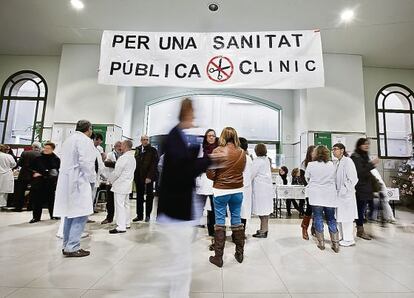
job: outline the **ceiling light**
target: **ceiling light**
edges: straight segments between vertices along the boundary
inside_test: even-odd
[[[341,20],[344,22],[349,22],[353,20],[354,16],[354,11],[350,9],[348,9],[344,10],[341,14]]]
[[[80,0],[71,0],[71,2],[70,0],[71,4],[75,9],[80,10],[84,8],[84,3]]]

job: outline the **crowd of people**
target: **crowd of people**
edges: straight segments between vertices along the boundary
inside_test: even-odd
[[[24,204],[26,190],[30,184],[30,201],[27,206],[32,209],[33,217],[30,223],[40,222],[43,206],[47,205],[51,219],[61,219],[61,228],[63,241],[62,254],[67,257],[87,257],[91,252],[81,248],[80,240],[90,216],[94,213],[99,190],[106,190],[106,216],[101,225],[112,224],[115,218],[116,227],[109,230],[110,235],[124,233],[131,227],[131,222],[151,221],[155,188],[158,194],[158,211],[156,220],[166,246],[171,254],[171,270],[180,274],[172,274],[170,291],[171,297],[188,297],[191,275],[191,245],[194,227],[199,224],[204,207],[207,211],[207,231],[212,240],[209,249],[215,253],[208,260],[216,266],[223,267],[223,256],[226,240],[226,217],[230,220],[231,238],[235,245],[234,256],[238,263],[243,263],[246,234],[246,227],[253,214],[259,217],[260,225],[252,237],[267,238],[269,234],[269,217],[274,209],[275,192],[272,179],[272,166],[265,143],[257,144],[254,149],[255,159],[248,151],[248,142],[231,127],[225,127],[219,137],[213,129],[207,129],[202,142],[185,132],[193,126],[194,112],[191,99],[183,99],[178,124],[171,130],[164,143],[162,156],[150,143],[148,136],[141,136],[141,145],[134,149],[131,140],[117,141],[112,151],[106,154],[101,146],[103,135],[93,133],[92,124],[86,120],[78,121],[75,132],[61,145],[59,157],[54,153],[55,143],[33,143],[32,150],[23,152],[18,161],[8,151],[6,146],[0,145],[0,204],[4,206],[8,193],[15,193],[15,210],[21,212]],[[297,210],[300,216],[303,239],[309,240],[308,228],[312,220],[311,231],[320,250],[325,249],[324,219],[328,225],[332,249],[338,254],[340,246],[355,246],[353,223],[356,222],[357,231],[356,236],[369,241],[372,237],[364,230],[364,219],[367,207],[377,193],[386,188],[375,167],[379,160],[369,158],[369,140],[362,138],[357,141],[354,153],[349,157],[345,146],[339,143],[332,146],[333,160],[329,149],[324,146],[310,146],[301,166],[292,170],[290,180],[288,167],[279,167],[277,185],[304,185],[307,199],[297,202],[294,198],[286,200],[287,218],[292,216],[291,205]],[[131,219],[130,200],[134,184],[137,196],[136,217]],[[15,188],[12,169],[21,167]],[[395,220],[387,206],[385,214],[388,220]]]

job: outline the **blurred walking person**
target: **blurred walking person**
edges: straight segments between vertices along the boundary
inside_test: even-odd
[[[376,178],[372,175],[371,170],[375,169],[375,164],[378,163],[378,160],[371,161],[368,154],[369,150],[369,140],[365,138],[361,138],[357,141],[354,153],[351,156],[356,168],[358,176],[358,182],[356,186],[356,198],[358,213],[358,219],[356,220],[357,232],[357,237],[367,240],[372,240],[371,236],[365,232],[364,225],[364,219],[368,201],[373,200],[374,196],[374,183],[377,183]]]
[[[166,275],[169,282],[169,297],[182,298],[189,297],[191,278],[191,244],[194,233],[194,226],[198,224],[195,214],[196,214],[194,201],[195,180],[201,173],[205,172],[210,163],[209,157],[205,156],[198,158],[200,144],[191,143],[183,130],[193,128],[194,113],[191,99],[184,99],[181,103],[181,107],[179,115],[179,124],[170,131],[166,139],[164,147],[165,151],[161,177],[157,222],[159,223],[160,234],[164,240],[166,255],[166,268],[161,272]]]

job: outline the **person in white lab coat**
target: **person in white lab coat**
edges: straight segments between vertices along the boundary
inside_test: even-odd
[[[12,168],[16,167],[16,162],[11,154],[6,153],[7,147],[3,145],[0,145],[0,207],[4,207],[7,206],[7,200],[8,194],[14,192],[14,180]]]
[[[324,237],[324,216],[326,219],[330,234],[332,244],[332,248],[337,254],[339,251],[339,234],[335,217],[335,209],[338,204],[335,180],[335,167],[330,159],[330,151],[324,146],[320,145],[315,148],[315,159],[308,164],[305,174],[308,184],[305,191],[313,210],[314,222],[316,233],[317,243],[317,247],[322,250],[325,250]]]
[[[62,253],[68,257],[83,257],[87,256],[91,253],[80,248],[80,239],[89,215],[93,213],[93,203],[91,199],[92,193],[91,183],[96,181],[95,164],[96,157],[94,144],[90,138],[92,134],[92,126],[90,122],[86,120],[80,120],[77,123],[75,132],[63,143],[60,154],[61,160],[61,165],[57,183],[55,204],[54,209],[54,216],[59,217],[65,217],[64,224]]]
[[[122,156],[120,156],[115,165],[115,168],[109,177],[109,181],[112,185],[111,191],[114,193],[115,209],[117,227],[109,231],[110,234],[125,233],[126,229],[130,227],[130,212],[129,195],[132,191],[132,187],[134,178],[134,174],[136,166],[136,161],[134,155],[134,151],[131,150],[133,145],[131,140],[124,140],[121,146]]]
[[[245,151],[246,155],[246,163],[245,168],[243,172],[243,200],[241,210],[241,220],[244,226],[244,230],[246,230],[247,220],[251,219],[252,209],[252,166],[253,162],[251,158],[248,153],[248,143],[246,139],[240,136],[240,147]]]
[[[252,237],[261,238],[267,238],[268,232],[268,224],[269,216],[273,210],[273,201],[275,194],[272,184],[271,165],[269,158],[267,156],[267,149],[265,145],[261,143],[255,146],[255,152],[257,157],[253,160],[251,173],[252,183],[252,213],[259,216],[261,224],[259,229]]]
[[[353,221],[358,218],[358,214],[356,200],[356,192],[355,187],[358,182],[358,177],[354,162],[348,156],[344,144],[338,143],[332,147],[332,151],[335,158],[334,164],[336,168],[336,185],[338,200],[337,215],[336,219],[339,224],[340,237],[341,239],[339,243],[342,246],[355,246],[355,240],[353,234]]]
[[[109,178],[113,172],[115,167],[116,162],[122,154],[121,147],[122,141],[117,141],[114,145],[114,150],[107,154],[105,162],[104,161],[105,167],[105,177]],[[107,215],[104,221],[101,222],[101,224],[105,224],[112,223],[114,216],[115,211],[114,200],[114,194],[111,190],[112,186],[107,178],[106,181],[106,205]]]

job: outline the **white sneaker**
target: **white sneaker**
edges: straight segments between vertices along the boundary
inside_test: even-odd
[[[355,246],[355,241],[350,241],[340,240],[339,243],[340,246],[346,247]]]

